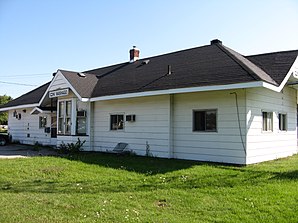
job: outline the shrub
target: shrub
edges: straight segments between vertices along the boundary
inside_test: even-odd
[[[77,153],[81,151],[83,151],[82,147],[86,141],[87,140],[81,141],[78,137],[78,141],[75,143],[68,143],[66,144],[63,142],[58,146],[59,152],[65,154],[72,154]]]

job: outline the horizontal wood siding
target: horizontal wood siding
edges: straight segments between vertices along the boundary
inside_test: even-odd
[[[59,89],[68,88],[68,84],[66,83],[65,82],[65,81],[61,74],[58,73],[54,80],[51,84],[51,86],[49,90],[50,91],[51,91]]]
[[[222,91],[204,92],[174,95],[173,124],[174,154],[174,158],[189,159],[207,161],[232,163],[245,164],[245,156],[240,135],[236,106],[235,95],[229,93],[237,92],[239,109],[240,121],[244,143],[245,143],[246,123],[245,116],[246,112],[245,105],[245,90],[239,90],[235,91]],[[217,109],[217,132],[193,132],[193,110],[204,110],[207,109]]]
[[[164,157],[168,157],[169,130],[168,126],[169,112],[169,95],[164,95],[162,96],[145,97],[139,98],[112,100],[95,102],[94,106],[93,129],[93,146],[95,151],[111,151],[120,142],[128,143],[128,149],[131,150],[140,155],[146,155],[146,146],[148,146],[151,154],[154,156]],[[136,122],[125,122],[124,130],[112,131],[110,129],[110,114],[121,114],[128,115],[132,114],[136,115]]]
[[[12,140],[15,141],[19,142],[23,144],[29,144],[33,145],[37,143],[44,145],[50,145],[51,143],[51,133],[46,133],[44,132],[44,128],[39,128],[39,115],[30,115],[30,111],[31,112],[33,108],[27,108],[25,113],[22,108],[22,110],[15,110],[22,115],[20,120],[16,119],[13,115],[14,110],[10,110],[9,113],[8,125],[9,127],[9,133],[12,137]],[[50,123],[51,119],[49,115],[45,115],[43,116],[47,116],[47,127],[50,127]]]
[[[274,159],[288,156],[297,153],[297,133],[296,129],[297,123],[297,99],[296,90],[288,87],[285,87],[281,93],[274,92],[264,88],[257,88],[247,89],[247,144],[247,164],[260,162]],[[273,112],[273,132],[262,132],[262,111]],[[279,125],[278,114],[283,113],[287,114],[287,123],[288,127],[287,131],[279,131]]]

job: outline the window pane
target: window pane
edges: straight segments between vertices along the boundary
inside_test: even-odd
[[[273,113],[271,112],[262,112],[262,119],[263,117],[262,124],[263,122],[262,127],[263,131],[273,131]]]
[[[267,131],[267,112],[263,112],[262,115],[262,120],[263,124],[262,127],[263,131]]]
[[[206,114],[206,130],[211,131],[216,131],[216,111],[207,111]]]
[[[123,129],[124,127],[124,115],[118,115],[118,119],[117,122],[118,120],[117,126],[118,124],[118,129]]]
[[[70,134],[71,130],[71,118],[66,118],[65,135],[66,134]]]
[[[85,117],[81,117],[77,119],[77,134],[80,134],[85,135],[86,133],[86,119]]]
[[[283,131],[287,130],[287,118],[286,114],[284,114],[282,115],[283,119],[282,117],[283,122],[283,126],[282,130],[285,130]]]
[[[194,121],[193,125],[194,123],[193,130],[196,131],[205,131],[206,129],[206,122],[205,111],[194,111],[194,120],[192,121]]]
[[[64,134],[64,118],[59,118],[58,121],[58,134]]]
[[[216,114],[216,110],[207,110],[205,111],[194,111],[193,116],[193,131],[216,131],[217,129],[217,123]]]
[[[46,117],[41,117],[40,115],[39,120],[39,128],[41,128],[46,127],[47,121],[47,117],[45,116]]]
[[[117,115],[111,115],[111,119],[110,117],[111,122],[110,129],[113,130],[117,130]]]
[[[63,102],[59,102],[59,117],[62,117],[64,112],[64,102],[62,101]]]
[[[111,115],[110,119],[111,121],[110,129],[113,130],[119,130],[124,128],[124,115]]]
[[[71,101],[66,101],[66,116],[70,117],[71,115]]]
[[[273,113],[272,112],[268,112],[268,131],[273,131]]]
[[[279,130],[284,131],[288,130],[287,129],[287,121],[286,114],[279,114]]]

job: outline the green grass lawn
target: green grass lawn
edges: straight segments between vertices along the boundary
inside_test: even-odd
[[[216,164],[201,163],[192,161],[172,160],[143,157],[127,156],[119,156],[108,154],[83,154],[75,158],[41,157],[7,160],[0,160],[0,222],[255,222],[298,222],[298,155],[288,158],[245,167],[239,167]]]

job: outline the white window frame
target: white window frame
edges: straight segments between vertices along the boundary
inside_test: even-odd
[[[125,127],[125,122],[124,117],[125,119],[125,114],[123,113],[111,113],[110,116],[110,123],[109,127],[110,131],[124,131]],[[120,129],[116,128],[118,129],[113,129],[112,126],[112,116],[116,116],[114,115],[119,116],[123,116],[123,124],[122,122],[123,128]]]
[[[216,109],[195,109],[193,110],[192,111],[192,131],[194,132],[198,132],[207,133],[205,132],[211,133],[218,132],[218,110]],[[195,122],[195,113],[198,112],[215,112],[215,125],[216,125],[214,130],[208,130],[207,128],[204,130],[199,130],[195,128],[196,123]],[[207,119],[205,119],[205,127],[207,127],[207,122],[206,124]]]
[[[73,121],[77,119],[76,118],[74,114],[74,106],[75,108],[74,100],[72,99],[64,99],[62,100],[58,100],[57,113],[57,131],[58,135],[74,135],[74,131],[73,130],[75,126],[74,124],[73,126]],[[68,117],[66,113],[67,107],[67,102],[70,102],[71,104],[70,113]],[[64,107],[62,113],[63,113],[61,117],[60,114],[60,103],[61,103],[64,102]],[[67,127],[67,119],[70,119],[69,131],[66,131]],[[60,131],[60,124],[62,118],[63,124],[63,128],[61,132]]]
[[[87,110],[82,110],[78,111],[77,109],[76,114],[77,114],[79,112],[85,112],[86,115],[84,116],[78,116],[76,115],[76,135],[81,136],[86,136],[88,131],[88,127],[87,122],[88,124]],[[79,120],[85,120],[85,133],[79,133],[78,130],[79,124]]]
[[[287,131],[288,127],[288,118],[286,113],[284,113],[280,112],[279,114],[278,112],[279,126],[279,131],[283,131],[283,132]]]
[[[274,113],[271,111],[262,111],[262,132],[273,132],[274,129],[273,122]]]
[[[47,125],[47,116],[39,116],[39,129],[45,128]]]

